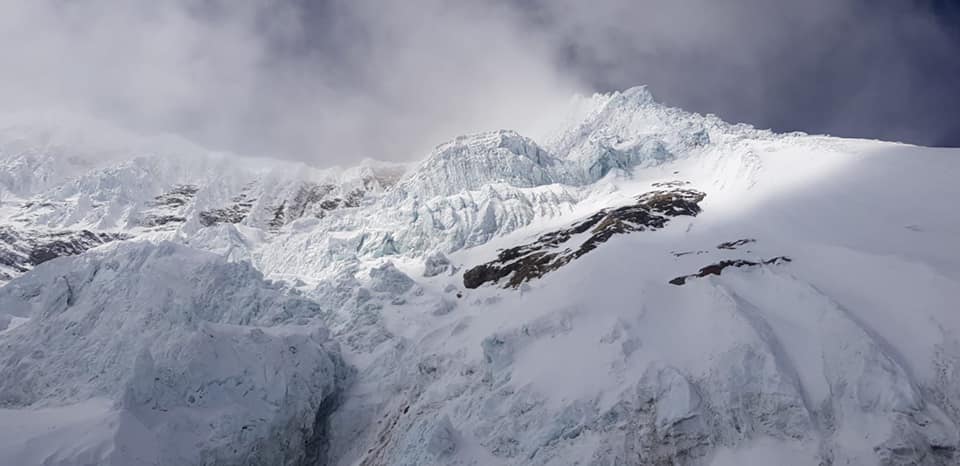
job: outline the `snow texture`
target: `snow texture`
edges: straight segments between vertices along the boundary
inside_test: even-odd
[[[507,130],[460,136],[410,166],[366,161],[354,168],[318,170],[304,165],[211,153],[183,141],[124,134],[85,119],[0,118],[0,208],[9,256],[28,257],[48,235],[121,234],[107,244],[61,251],[66,257],[1,270],[9,281],[0,292],[0,464],[170,464],[503,465],[748,464],[950,465],[960,463],[960,248],[960,217],[952,214],[960,166],[958,151],[800,134],[777,134],[663,106],[643,87],[573,99],[550,130],[533,138]],[[645,193],[678,190],[703,193],[697,215],[675,215],[655,228],[618,229],[586,254],[569,255],[593,233],[576,231],[531,253],[572,257],[548,274],[532,273],[515,288],[464,287],[464,272],[591,218],[635,203]]]
[[[0,405],[11,424],[3,423],[4,438],[31,435],[17,429],[19,419],[39,412],[48,417],[48,430],[41,430],[18,445],[12,440],[0,452],[1,464],[76,464],[81,461],[103,464],[296,464],[305,454],[304,444],[325,442],[322,411],[334,401],[346,375],[337,347],[323,327],[308,323],[320,311],[314,302],[286,296],[247,263],[228,263],[217,256],[170,243],[130,243],[76,257],[56,259],[0,289],[0,307],[6,314],[29,319],[1,336],[4,350],[0,360]],[[95,442],[85,445],[58,421],[70,413],[91,418],[79,426]],[[32,444],[43,445],[41,451],[15,450]]]

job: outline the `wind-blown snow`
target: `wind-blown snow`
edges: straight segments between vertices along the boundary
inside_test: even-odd
[[[18,424],[0,421],[0,452],[25,464],[112,461],[118,464],[248,463],[254,448],[263,463],[325,457],[330,464],[554,464],[901,464],[948,465],[960,460],[960,268],[960,217],[952,215],[960,158],[956,151],[797,134],[780,135],[659,105],[645,88],[574,99],[551,131],[534,139],[506,130],[455,138],[410,167],[366,162],[356,169],[319,170],[217,154],[186,158],[144,154],[34,181],[13,144],[0,144],[1,210],[16,232],[53,228],[122,233],[154,244],[121,242],[38,266],[0,289],[0,403]],[[497,258],[498,250],[522,245],[607,209],[634,203],[637,195],[671,186],[706,193],[698,216],[675,216],[663,229],[612,235],[591,252],[515,289],[463,287],[463,271]],[[225,370],[262,395],[253,402],[232,391],[220,393],[213,407],[186,401],[195,388],[221,379]],[[20,136],[16,148],[29,147],[32,158],[46,147]],[[337,344],[353,374],[345,385]],[[173,409],[158,415],[149,399]],[[246,419],[269,419],[245,431]],[[189,430],[213,419],[216,429]],[[148,386],[157,373],[170,384]],[[319,412],[329,430],[311,424]],[[193,432],[190,444],[173,430]]]

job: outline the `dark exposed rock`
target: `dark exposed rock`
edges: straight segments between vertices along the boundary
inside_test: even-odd
[[[177,185],[170,191],[155,197],[154,201],[150,209],[145,212],[140,225],[147,227],[158,227],[165,226],[169,224],[183,224],[187,220],[181,213],[183,207],[189,204],[199,190],[198,186],[190,185]]]
[[[651,186],[659,188],[678,188],[684,186],[692,184],[688,181],[676,180],[672,180],[674,181],[658,182],[652,183]]]
[[[464,285],[468,288],[476,288],[485,283],[495,283],[504,278],[509,277],[504,287],[518,287],[523,283],[546,274],[595,249],[614,235],[660,229],[674,216],[696,216],[700,211],[699,203],[705,197],[704,193],[689,189],[654,190],[637,197],[637,203],[613,209],[605,209],[567,228],[542,235],[535,242],[500,251],[496,260],[471,268],[464,273]],[[589,236],[576,248],[566,245],[574,236],[589,232]]]
[[[285,214],[286,202],[283,202],[273,210],[273,217],[268,224],[269,227],[275,229],[282,227],[285,223]]]
[[[345,198],[337,198],[327,199],[320,202],[319,207],[322,211],[328,211],[348,207],[355,207],[359,206],[359,201],[363,196],[362,192],[358,193],[358,191],[353,191]]]
[[[113,241],[127,239],[129,236],[119,233],[111,233],[95,232],[87,230],[50,232],[31,230],[15,230],[9,227],[0,227],[0,269],[5,269],[18,274],[26,272],[37,265],[59,257],[79,254],[94,247]],[[12,278],[11,273],[0,270],[4,280]]]
[[[303,183],[299,188],[294,196],[288,200],[284,201],[275,211],[273,220],[269,223],[271,228],[278,228],[292,221],[303,217],[311,206],[320,202],[335,189],[335,186],[327,184]]]
[[[225,223],[230,223],[234,224],[242,222],[250,211],[238,205],[234,205],[229,207],[218,209],[213,209],[200,212],[199,217],[200,222],[204,227]]]
[[[756,242],[756,240],[752,238],[745,238],[733,241],[725,242],[718,245],[716,249],[729,250],[734,250],[738,249],[742,246]],[[690,250],[688,251],[671,251],[671,254],[675,257],[680,257],[688,255],[701,255],[711,253],[707,250]],[[654,183],[656,186],[658,183]]]
[[[942,445],[921,443],[917,444],[893,447],[893,448],[882,446],[874,448],[882,460],[881,464],[948,464],[952,465],[957,464],[956,446],[948,445]],[[929,461],[919,462],[917,458],[929,459]]]
[[[173,223],[184,223],[187,218],[177,215],[148,215],[140,222],[142,226],[151,227],[162,226]]]
[[[709,253],[709,251],[701,250],[698,250],[694,251],[672,251],[671,254],[676,257],[680,257],[693,254],[698,255]]]
[[[191,185],[177,185],[170,191],[160,195],[155,198],[154,205],[159,206],[181,207],[185,205],[195,196],[199,189],[197,186]]]
[[[232,199],[233,204],[223,208],[207,210],[200,212],[199,216],[199,220],[202,225],[206,227],[218,224],[229,223],[235,224],[243,221],[249,213],[256,199],[249,198],[246,193],[242,193]]]
[[[323,218],[326,212],[342,208],[358,207],[366,194],[365,190],[359,188],[349,192],[344,197],[331,196],[337,189],[335,185],[327,184],[304,183],[293,197],[282,202],[274,211],[273,219],[269,223],[270,227],[275,229],[300,218],[310,215],[319,218]]]
[[[98,233],[86,230],[71,232],[60,232],[52,234],[36,243],[29,255],[30,265],[36,265],[63,256],[79,254],[89,249],[112,241],[126,239],[126,235],[115,233]]]
[[[726,260],[701,268],[698,273],[679,277],[670,280],[671,284],[680,286],[685,284],[688,279],[705,277],[709,275],[721,275],[722,271],[729,267],[750,267],[762,265],[778,265],[783,263],[792,262],[791,258],[784,256],[777,257],[759,262],[744,260]]]
[[[724,242],[717,246],[718,249],[734,250],[744,245],[757,242],[756,240],[751,238],[743,238],[745,239],[734,240],[736,241]]]

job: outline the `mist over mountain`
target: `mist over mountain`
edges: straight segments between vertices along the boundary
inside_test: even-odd
[[[960,463],[960,221],[953,204],[960,194],[960,149],[940,147],[957,135],[954,2],[620,0],[322,1],[213,0],[133,1],[0,1],[0,466],[391,465],[868,465],[950,466]]]
[[[78,2],[7,0],[0,6],[5,72],[0,75],[0,87],[6,110],[57,110],[92,115],[138,131],[174,133],[209,147],[238,153],[306,161],[317,166],[350,164],[365,157],[398,161],[417,160],[438,142],[468,132],[511,128],[535,135],[543,115],[554,113],[573,94],[624,89],[641,83],[651,85],[663,102],[767,128],[903,141],[929,145],[956,145],[960,37],[956,34],[957,10],[952,2],[775,1],[737,0],[720,4],[703,0],[598,1],[587,4],[565,1],[475,0],[455,3],[431,0],[413,2],[254,0],[177,0],[170,2],[87,0]]]
[[[667,464],[700,465],[764,464],[955,465],[960,447],[960,323],[954,311],[960,289],[957,217],[949,214],[960,166],[957,150],[761,130],[659,104],[646,87],[572,98],[536,139],[511,129],[465,134],[438,145],[417,163],[366,160],[348,168],[319,169],[303,163],[218,153],[172,135],[146,138],[93,119],[7,119],[0,134],[0,348],[0,464],[28,465],[365,464],[369,465],[470,464]]]

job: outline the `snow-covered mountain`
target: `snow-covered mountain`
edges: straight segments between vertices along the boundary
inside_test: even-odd
[[[268,464],[404,465],[853,464],[956,464],[960,459],[960,221],[951,200],[959,196],[960,151],[883,142],[773,133],[663,106],[643,88],[573,99],[550,131],[534,139],[508,130],[457,137],[411,165],[365,161],[352,168],[314,169],[307,165],[213,153],[182,140],[131,135],[86,118],[10,116],[0,128],[0,277],[0,412],[0,464],[119,465]]]

